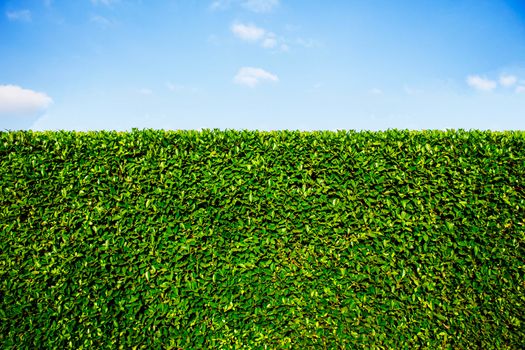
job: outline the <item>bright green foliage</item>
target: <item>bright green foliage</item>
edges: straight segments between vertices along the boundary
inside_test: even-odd
[[[269,132],[224,130],[161,131],[136,129],[131,132],[0,132],[0,348],[121,349],[275,348],[518,349],[525,343],[525,132],[456,131],[316,132],[283,131]]]

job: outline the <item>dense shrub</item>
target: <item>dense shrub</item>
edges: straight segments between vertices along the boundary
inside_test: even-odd
[[[0,347],[5,348],[262,348],[455,348],[518,348],[525,344],[525,132],[456,131],[316,132],[283,131],[261,132],[227,130],[177,131],[134,130],[130,132],[0,132]]]

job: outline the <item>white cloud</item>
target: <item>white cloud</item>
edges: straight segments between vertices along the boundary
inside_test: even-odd
[[[468,76],[466,80],[468,85],[473,88],[482,91],[491,91],[496,88],[497,84],[497,82],[478,76]]]
[[[515,91],[517,92],[515,93],[525,93],[525,85],[521,86],[517,86]]]
[[[382,95],[383,93],[384,92],[380,89],[378,88],[374,88],[370,90],[369,89],[369,93],[373,95]]]
[[[246,67],[242,67],[234,78],[234,82],[237,84],[247,86],[252,88],[258,85],[260,82],[265,81],[277,82],[279,80],[277,76],[264,70],[260,68]]]
[[[142,88],[138,90],[138,93],[142,95],[148,96],[153,95],[153,91],[150,89],[146,88]]]
[[[53,101],[50,97],[43,93],[33,91],[28,89],[24,89],[18,86],[12,85],[0,85],[0,116],[32,116],[47,109],[53,102]]]
[[[279,0],[246,0],[242,1],[242,6],[247,9],[254,12],[261,13],[270,12],[276,7],[279,5]]]
[[[517,78],[516,76],[510,75],[501,75],[499,81],[502,86],[506,87],[510,87],[516,84],[518,79]]]
[[[9,21],[17,21],[30,22],[32,19],[31,12],[28,10],[18,10],[20,11],[16,11],[6,12],[6,15]]]
[[[249,24],[235,23],[230,27],[233,34],[242,40],[250,42],[256,42],[260,44],[262,48],[268,49],[272,49],[278,46],[279,42],[283,42],[283,39],[278,39],[276,35],[272,32],[269,32],[262,28],[258,27],[253,24]],[[280,47],[282,51],[287,51],[290,49],[286,44],[282,43]]]
[[[231,31],[239,38],[243,40],[250,41],[258,41],[264,37],[267,32],[263,29],[258,27],[252,24],[245,25],[245,24],[236,23],[231,26]]]
[[[262,44],[261,44],[263,48],[273,48],[277,45],[277,41],[275,37],[272,37],[270,36],[266,38],[262,41]]]

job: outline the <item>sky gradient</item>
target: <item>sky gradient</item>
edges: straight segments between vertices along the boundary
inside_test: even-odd
[[[448,129],[525,130],[525,0],[401,0],[397,1],[377,0],[157,0],[7,0],[0,3],[0,130],[129,130],[133,128],[175,129],[325,130]]]

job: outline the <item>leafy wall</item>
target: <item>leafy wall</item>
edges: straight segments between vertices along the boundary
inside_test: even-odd
[[[185,131],[137,130],[130,132],[0,132],[0,343],[2,348],[44,347],[53,348],[293,348],[518,348],[525,343],[525,132],[454,131],[318,132],[281,131],[263,132],[224,130]]]

